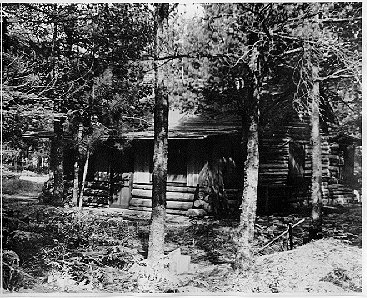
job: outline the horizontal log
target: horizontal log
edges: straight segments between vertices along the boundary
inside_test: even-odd
[[[304,171],[304,175],[307,176],[311,176],[312,172],[313,171],[309,169],[305,169]],[[323,177],[326,177],[328,175],[328,171],[323,169],[322,173]]]
[[[167,209],[166,208],[166,212],[167,214],[180,215],[186,215],[187,211],[185,210]],[[144,211],[151,212],[152,210],[152,208],[146,207],[144,207],[130,206],[129,209],[132,210]]]
[[[277,172],[260,172],[259,174],[262,176],[272,176],[272,177],[276,176],[283,177],[287,177],[288,175],[288,173],[284,172],[279,173]]]
[[[179,201],[192,202],[194,199],[194,195],[193,193],[189,193],[171,192],[167,191],[166,194],[166,200],[169,201]],[[132,191],[132,196],[135,197],[149,198],[150,200],[152,197],[152,190],[134,189]]]
[[[264,175],[268,174],[272,174],[273,176],[273,174],[286,175],[288,174],[288,170],[273,169],[269,169],[269,168],[267,169],[260,169],[260,174]]]
[[[269,163],[275,161],[281,163],[279,162],[284,162],[284,163],[288,162],[289,158],[289,157],[283,154],[276,154],[267,152],[264,152],[260,155],[260,159],[262,163],[269,161]]]
[[[330,196],[334,197],[342,195],[342,196],[345,195],[349,196],[353,196],[353,193],[351,192],[341,192],[329,191]]]
[[[329,184],[329,187],[334,188],[344,188],[345,187],[344,184],[338,183],[334,183],[336,184]]]
[[[352,192],[347,190],[334,190],[329,188],[328,190],[329,190],[331,194],[337,195],[338,194],[352,194]]]
[[[167,206],[165,206],[169,209],[174,209],[187,210],[193,207],[193,202],[183,202],[171,201],[167,201]],[[143,207],[152,207],[152,199],[136,198],[133,197],[130,202],[131,207],[132,206]]]
[[[236,206],[241,204],[241,200],[237,199],[239,200],[227,200],[229,206],[232,207]]]
[[[172,192],[182,192],[193,193],[196,191],[196,187],[184,186],[173,186],[167,185],[167,191]],[[135,184],[134,182],[133,187],[135,189],[152,190],[152,184]]]
[[[349,189],[348,188],[340,187],[333,187],[333,185],[329,185],[328,188],[330,190],[334,192],[347,192],[351,193],[353,191]]]
[[[341,194],[339,193],[346,194],[350,194],[354,193],[350,190],[344,189],[330,189],[329,187],[330,192],[336,194]]]
[[[288,169],[288,162],[283,162],[285,163],[273,163],[269,164],[271,163],[263,164],[265,163],[260,164],[260,169],[266,168],[270,168],[279,169],[277,168],[284,169],[284,168]]]

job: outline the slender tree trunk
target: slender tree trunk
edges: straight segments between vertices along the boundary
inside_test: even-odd
[[[63,173],[63,118],[55,116],[54,123],[54,130],[55,136],[52,142],[51,147],[52,170],[53,174],[53,198],[51,203],[55,205],[62,205],[63,203],[64,186]],[[57,79],[57,67],[58,69],[57,58],[56,44],[58,29],[57,24],[55,21],[53,30],[52,49],[52,79],[55,80]],[[58,105],[55,102],[56,111],[60,110],[59,109]],[[57,4],[54,4],[55,11],[57,11]]]
[[[77,159],[74,163],[74,174],[73,185],[72,200],[73,206],[77,206],[78,204],[78,199],[79,181],[79,164]]]
[[[251,268],[253,264],[253,252],[254,230],[255,221],[256,217],[257,201],[258,175],[259,171],[259,146],[258,123],[259,112],[258,107],[260,93],[257,86],[249,93],[250,110],[248,131],[247,128],[246,121],[243,121],[243,134],[242,132],[243,143],[247,143],[247,147],[242,149],[247,152],[247,158],[244,164],[244,177],[242,199],[240,220],[237,232],[238,234],[237,244],[236,267],[239,269],[246,270]]]
[[[155,17],[155,33],[156,31],[154,46],[154,68],[155,80],[154,85],[155,97],[154,120],[154,144],[153,171],[152,212],[149,240],[148,259],[157,269],[163,268],[163,263],[159,261],[164,257],[164,236],[165,228],[166,206],[166,193],[167,171],[168,134],[168,96],[164,84],[164,77],[158,67],[159,39],[163,32],[163,23],[164,15],[161,14],[169,4],[160,3],[156,4]]]
[[[320,122],[319,93],[319,84],[318,80],[319,74],[319,70],[318,66],[312,65],[312,76],[313,82],[311,110],[311,133],[312,155],[312,215],[311,213],[312,220],[312,224],[310,228],[310,238],[313,239],[322,238],[322,218],[321,214],[322,210],[322,152],[321,145],[320,126]]]
[[[57,70],[58,64],[57,66],[56,48],[56,43],[57,39],[58,27],[57,22],[54,22],[53,25],[54,25],[53,27],[52,52],[52,61],[53,67],[52,78],[55,79],[56,77]],[[56,12],[57,10],[57,4],[54,4],[54,8]]]
[[[88,148],[87,150],[86,159],[84,166],[82,182],[82,184],[79,199],[79,204],[78,206],[80,210],[82,207],[83,202],[83,198],[86,182],[86,178],[88,170],[89,160],[90,156],[90,152]]]
[[[51,170],[53,174],[53,198],[51,204],[61,206],[63,203],[64,186],[63,173],[63,134],[62,117],[58,118],[55,118],[54,123],[54,131],[55,135],[52,141],[51,146]]]
[[[77,153],[76,159],[74,165],[74,171],[73,190],[73,195],[72,200],[75,205],[79,204],[78,203],[79,182],[79,170],[80,150],[80,141],[82,140],[83,128],[83,124],[81,123],[80,122],[78,127],[77,142]]]

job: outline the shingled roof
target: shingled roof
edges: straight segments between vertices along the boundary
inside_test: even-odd
[[[168,139],[204,139],[210,136],[239,133],[241,129],[241,118],[230,115],[222,115],[213,117],[209,117],[202,115],[196,115],[182,114],[177,111],[170,111],[169,124],[169,128]],[[154,135],[153,124],[147,131],[129,132],[123,136],[127,138],[142,139],[153,139]]]

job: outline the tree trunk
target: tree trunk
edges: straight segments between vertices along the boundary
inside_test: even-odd
[[[83,124],[81,123],[80,122],[78,127],[77,142],[77,148],[76,159],[74,165],[74,171],[73,190],[73,194],[72,198],[73,204],[78,205],[78,201],[79,183],[79,163],[80,157],[79,159],[80,153],[80,141],[82,140],[83,128]]]
[[[74,176],[73,183],[72,200],[73,206],[77,206],[78,204],[78,199],[79,181],[79,164],[77,159],[74,163]]]
[[[53,196],[51,204],[60,206],[63,205],[64,184],[63,175],[63,118],[55,116],[54,121],[54,130],[55,136],[52,141],[51,146],[51,157],[52,163],[51,170],[53,173]],[[57,57],[56,44],[58,28],[57,29],[57,24],[55,21],[53,30],[52,49],[52,80],[56,80],[57,66]],[[54,106],[57,112],[59,108],[54,101]],[[54,4],[55,11],[57,11],[57,4]]]
[[[54,123],[54,131],[55,135],[52,141],[51,146],[51,170],[53,174],[53,196],[51,204],[59,206],[63,205],[64,184],[63,175],[63,128],[62,117],[58,118],[55,118]]]
[[[84,166],[82,182],[82,185],[79,198],[79,204],[78,206],[80,210],[82,208],[83,200],[84,191],[86,183],[86,178],[88,170],[89,161],[90,153],[89,149],[87,149],[86,160]]]
[[[247,151],[247,158],[244,164],[244,183],[243,188],[240,220],[237,232],[237,243],[236,268],[243,270],[251,269],[253,262],[253,252],[254,230],[255,221],[256,217],[257,201],[258,175],[259,171],[259,147],[258,124],[259,111],[258,106],[260,93],[256,84],[253,92],[249,92],[249,98],[250,107],[249,112],[250,114],[248,122],[249,126],[243,120],[243,134],[242,132],[243,143],[247,143],[247,146],[241,151]],[[243,115],[243,117],[248,117],[247,115]]]
[[[169,4],[160,3],[156,4],[155,17],[155,33],[156,31],[154,46],[154,68],[155,80],[154,85],[155,97],[154,120],[154,145],[153,168],[153,175],[152,180],[153,184],[152,195],[152,210],[150,232],[149,239],[148,260],[158,269],[163,268],[163,262],[160,262],[164,255],[164,238],[166,210],[166,193],[167,171],[168,134],[168,96],[164,84],[164,77],[158,67],[159,37],[163,35],[163,21],[164,17],[163,13]]]
[[[311,122],[311,134],[312,156],[312,213],[311,215],[312,219],[312,223],[310,229],[310,239],[317,239],[322,237],[322,214],[321,216],[322,208],[322,151],[321,146],[320,123],[320,119],[319,112],[320,114],[319,101],[319,84],[318,79],[319,75],[319,71],[318,66],[312,65],[312,80],[313,80],[311,116],[310,120]]]

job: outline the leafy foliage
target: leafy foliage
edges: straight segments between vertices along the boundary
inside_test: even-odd
[[[6,36],[7,40],[3,72],[5,97],[5,125],[9,125],[9,134],[5,135],[6,139],[16,136],[15,144],[26,129],[36,129],[29,118],[34,117],[33,122],[37,121],[37,114],[45,121],[38,123],[38,127],[47,128],[44,122],[52,123],[52,112],[63,112],[83,119],[86,126],[92,115],[97,114],[105,125],[113,126],[127,119],[121,119],[122,114],[130,120],[141,115],[146,105],[139,107],[136,103],[151,93],[151,88],[146,88],[141,84],[144,77],[143,67],[140,62],[143,54],[149,54],[152,28],[151,23],[151,12],[148,5],[142,4],[5,4],[4,8],[7,18]],[[13,126],[17,121],[16,116],[25,114],[21,123]],[[48,109],[50,118],[39,107]],[[28,115],[21,112],[24,108]]]

